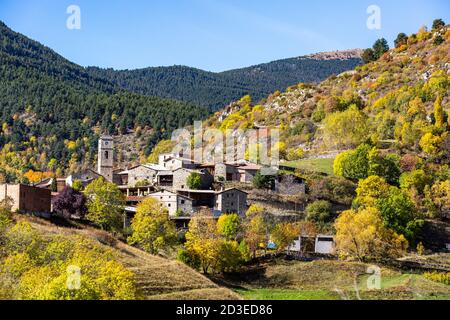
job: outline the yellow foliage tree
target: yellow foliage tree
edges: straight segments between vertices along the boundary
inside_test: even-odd
[[[434,108],[435,126],[438,128],[442,128],[444,125],[444,112],[442,104],[442,99],[440,95],[439,95],[436,100],[434,104]]]
[[[384,223],[380,213],[376,208],[369,207],[358,211],[351,210],[343,212],[335,222],[336,234],[336,249],[341,258],[356,259],[363,262],[385,258],[396,258],[400,257],[405,253],[408,246],[408,242],[403,235],[399,235],[384,226]]]
[[[217,229],[215,221],[212,216],[204,215],[200,215],[193,217],[189,224],[189,230],[186,234],[186,242],[185,246],[190,255],[197,258],[200,262],[200,266],[205,274],[215,267],[215,264],[219,261],[220,245],[220,239],[217,233]]]
[[[160,250],[174,243],[176,236],[176,229],[174,224],[169,218],[167,210],[165,210],[157,200],[153,198],[146,198],[138,205],[135,217],[132,219],[131,227],[133,231],[132,236],[128,238],[128,242],[132,245],[137,245],[146,251],[153,254],[158,254]]]

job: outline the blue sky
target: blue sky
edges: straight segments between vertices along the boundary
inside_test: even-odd
[[[414,33],[423,25],[430,25],[433,19],[442,18],[448,23],[450,19],[450,0],[314,0],[111,0],[0,0],[0,19],[13,29],[48,46],[70,60],[84,66],[94,65],[119,69],[174,65],[186,65],[212,71],[221,71],[311,53],[341,49],[370,47],[378,37],[386,37],[391,43],[399,32]],[[368,5],[377,4],[381,9],[381,30],[369,30],[366,26]],[[73,4],[81,8],[81,30],[66,29],[67,7]]]

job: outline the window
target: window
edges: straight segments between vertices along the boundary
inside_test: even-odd
[[[107,151],[105,151],[105,159],[109,159],[109,152]]]
[[[181,202],[181,204],[185,204],[185,200],[182,199]]]
[[[168,207],[171,207],[171,204],[169,202]]]

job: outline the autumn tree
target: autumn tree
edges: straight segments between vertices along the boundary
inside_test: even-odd
[[[253,204],[252,203],[246,212],[246,217],[248,218],[252,218],[255,216],[260,215],[264,215],[266,212],[266,210],[261,206],[257,204]]]
[[[335,222],[336,234],[336,250],[341,258],[347,258],[356,259],[362,262],[374,260],[380,260],[388,258],[397,258],[402,256],[407,251],[408,243],[404,236],[397,234],[385,226],[383,219],[378,209],[370,207],[356,211],[352,210],[343,212]]]
[[[353,207],[363,209],[372,207],[377,209],[380,213],[386,226],[399,234],[403,235],[409,240],[413,241],[423,225],[423,221],[417,217],[417,212],[414,203],[408,193],[396,187],[389,185],[384,178],[373,176],[359,182],[357,190],[357,196],[354,200]]]
[[[391,187],[387,197],[379,198],[376,202],[376,206],[379,210],[385,222],[386,226],[398,233],[404,235],[410,242],[414,242],[418,234],[422,229],[424,222],[423,220],[417,217],[417,211],[413,201],[412,201],[410,196],[405,192],[395,187]]]
[[[236,214],[224,214],[219,217],[217,224],[217,232],[227,240],[237,240],[241,232],[241,221],[238,215]]]
[[[434,110],[435,126],[440,129],[441,127],[442,129],[445,123],[444,118],[444,112],[442,104],[442,99],[440,95],[439,95],[436,100],[434,104]]]
[[[56,197],[52,199],[52,203],[54,211],[61,214],[65,218],[69,219],[76,215],[78,217],[83,220],[86,213],[86,197],[80,192],[68,186],[66,186]]]
[[[417,190],[419,194],[423,194],[425,188],[431,181],[430,176],[422,169],[417,169],[419,170],[414,170],[410,172],[406,172],[401,175],[400,180],[400,186],[402,189],[409,190],[413,188]]]
[[[367,116],[355,106],[352,106],[347,110],[330,114],[324,119],[324,141],[329,146],[341,148],[345,148],[357,146],[363,142],[368,138],[369,134],[367,120]]]
[[[219,242],[218,259],[215,268],[218,271],[222,273],[238,271],[241,266],[243,261],[244,261],[243,254],[241,251],[240,245],[237,241],[233,240],[223,240]]]
[[[425,190],[427,201],[428,207],[432,213],[431,216],[443,218],[447,218],[450,217],[450,180],[446,180],[444,181],[436,182],[432,187]]]
[[[300,226],[295,223],[290,223],[278,223],[273,229],[271,233],[271,240],[275,243],[277,252],[281,252],[285,251],[287,247],[291,245],[300,235]]]
[[[84,191],[85,188],[83,184],[80,180],[75,180],[72,185],[72,188],[77,191],[80,192]]]
[[[389,192],[390,185],[386,182],[384,178],[376,176],[371,176],[366,179],[359,181],[356,191],[357,196],[354,200],[353,206],[358,208],[360,207],[364,208],[369,207],[374,207],[377,199],[384,197],[386,197]]]
[[[144,250],[152,254],[158,254],[160,250],[170,246],[176,242],[176,229],[174,223],[169,218],[168,212],[160,204],[155,198],[145,198],[137,207],[136,214],[132,220],[131,226],[133,234],[128,239],[128,243],[132,245],[137,245]]]
[[[344,152],[338,155],[335,160],[333,165],[334,173],[339,176],[344,177],[348,179],[355,180],[363,179],[367,177],[369,168],[369,153],[372,147],[366,144],[361,144],[357,149]]]
[[[245,225],[245,240],[253,257],[255,258],[258,250],[260,249],[264,249],[267,247],[268,237],[268,227],[266,223],[263,215],[257,214],[248,220]]]
[[[441,150],[443,139],[438,135],[434,135],[433,133],[429,132],[422,136],[419,143],[423,151],[432,156],[438,156]]]
[[[8,197],[7,196],[4,200],[0,201],[0,245],[4,245],[3,238],[4,233],[6,229],[12,222],[12,217],[13,219],[12,212],[13,202],[12,198]]]
[[[115,184],[108,182],[102,177],[95,180],[87,186],[84,192],[87,199],[87,206],[88,212],[86,216],[87,219],[101,228],[115,231],[119,231],[122,227],[124,215],[125,196],[124,195]]]
[[[185,246],[188,253],[193,257],[198,260],[202,270],[206,275],[212,268],[213,270],[219,258],[220,246],[220,239],[217,233],[217,227],[213,217],[205,214],[201,214],[193,217],[189,224],[188,231],[186,234],[186,241]]]

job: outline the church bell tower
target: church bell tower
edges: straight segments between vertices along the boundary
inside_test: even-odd
[[[108,181],[113,182],[113,163],[114,153],[113,155],[114,142],[113,137],[104,135],[99,138],[98,155],[98,173],[102,175]]]

